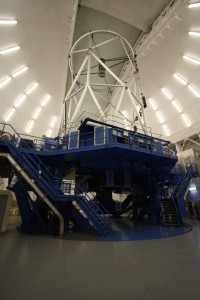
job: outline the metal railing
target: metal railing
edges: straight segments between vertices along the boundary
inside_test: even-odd
[[[29,144],[21,138],[21,135],[16,132],[14,128],[10,125],[4,123],[0,123],[0,139],[2,139],[10,146],[10,150],[14,156],[19,158],[17,159],[22,161],[23,166],[29,174],[34,180],[38,181],[39,185],[46,189],[48,188],[48,193],[52,192],[54,197],[61,196],[61,191],[58,185],[60,179],[54,176],[42,162],[38,157],[35,152],[33,148],[30,148]],[[25,151],[28,150],[28,152]]]
[[[77,149],[89,147],[95,147],[105,145],[114,144],[123,145],[124,147],[128,147],[133,150],[135,149],[140,150],[144,152],[149,152],[155,154],[160,154],[167,157],[176,157],[176,149],[171,149],[171,143],[158,139],[136,133],[130,133],[126,131],[108,128],[103,129],[98,131],[101,137],[97,137],[94,132],[80,133],[76,130],[76,137],[74,134],[73,139],[68,135],[56,140],[44,140],[43,144],[40,148],[40,150],[37,146],[35,150],[58,151],[73,149],[77,148]]]
[[[0,138],[3,132],[7,139],[12,140],[16,147],[28,148],[30,150],[41,151],[59,151],[77,148],[90,147],[94,147],[102,145],[115,144],[123,145],[132,149],[136,149],[145,152],[149,152],[154,154],[158,154],[169,157],[176,157],[176,149],[171,147],[172,144],[161,139],[131,131],[124,129],[114,128],[110,128],[108,124],[108,126],[103,126],[98,127],[98,137],[95,133],[95,130],[90,132],[80,134],[77,130],[77,137],[74,136],[72,141],[71,134],[75,132],[73,132],[60,138],[58,137],[54,139],[46,138],[42,138],[32,137],[32,140],[23,139],[22,137],[23,135],[17,133],[12,126],[4,123],[0,123]],[[102,131],[100,128],[102,127]],[[28,137],[27,135],[24,136]]]
[[[108,126],[112,124],[113,125],[117,127],[119,127],[123,130],[124,129],[133,130],[135,125],[136,126],[139,133],[143,133],[143,130],[140,124],[141,123],[131,121],[123,115],[121,117],[116,115],[111,114],[107,114],[104,119],[102,116],[96,115],[87,111],[83,111],[77,119],[77,120],[72,122],[68,122],[63,128],[60,128],[60,134],[58,135],[64,135],[68,132],[73,130],[77,130],[78,128],[85,119],[90,118],[94,120],[103,122]],[[146,125],[146,130],[148,135],[150,136],[154,136],[158,138],[160,138],[162,134],[159,134],[152,132],[151,127],[147,126]]]
[[[74,195],[79,197],[80,196],[84,197],[95,209],[95,211],[102,215],[110,217],[110,214],[106,209],[98,200],[94,194],[90,191],[86,191],[85,187],[84,187],[82,182],[77,182],[73,179],[65,180],[66,179],[62,180],[61,188],[62,192],[66,195]]]

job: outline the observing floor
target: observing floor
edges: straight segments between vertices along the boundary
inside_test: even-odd
[[[200,290],[200,221],[190,219],[185,221],[193,226],[193,230],[187,233],[173,237],[139,241],[116,241],[86,240],[61,239],[56,237],[36,236],[23,235],[16,231],[13,225],[9,225],[7,233],[0,235],[0,300],[21,299],[38,300],[42,299],[55,300],[83,300],[132,299],[143,300],[150,299],[163,300],[176,299],[199,300]]]

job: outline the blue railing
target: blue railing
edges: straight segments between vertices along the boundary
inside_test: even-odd
[[[10,125],[2,123],[0,123],[0,137],[4,142],[4,143],[8,145],[9,150],[13,156],[17,161],[22,168],[26,170],[26,171],[30,176],[46,194],[48,194],[52,200],[57,200],[64,196],[60,189],[61,179],[54,176],[53,175],[37,156],[33,150],[21,137],[21,135],[16,132],[14,128]],[[21,141],[23,141],[23,146],[25,147],[20,147]],[[28,152],[24,151],[28,149]]]
[[[75,199],[82,207],[87,213],[88,217],[94,224],[97,230],[101,234],[105,234],[109,232],[110,225],[109,224],[109,218],[105,216],[99,205],[96,203],[90,204],[92,199],[88,195],[81,186],[74,182],[74,190],[72,194],[72,184],[68,182],[66,187],[61,178],[56,177],[52,175],[52,174],[41,161],[27,143],[22,144],[25,147],[20,147],[21,141],[21,136],[9,125],[3,124],[3,130],[0,131],[0,140],[3,140],[3,143],[8,146],[9,151],[13,157],[21,167],[23,169],[24,169],[31,179],[35,181],[37,185],[45,194],[49,198],[54,201],[63,200],[68,200],[65,194],[66,190],[70,196],[74,195]],[[9,132],[5,130],[6,126],[10,127],[9,128]],[[24,151],[28,149],[28,152]]]
[[[63,180],[61,185],[61,189],[64,194],[65,192],[65,195],[74,195],[81,198],[82,196],[87,201],[94,214],[94,212],[101,216],[104,223],[109,225],[110,223],[110,214],[100,202],[96,199],[95,200],[95,195],[91,192],[87,192],[85,189],[85,187],[83,187],[82,182],[75,182],[75,180]]]
[[[0,123],[1,126],[13,129],[6,132],[10,135],[12,141],[15,142],[16,146],[23,148],[28,148],[28,151],[32,150],[41,151],[59,151],[92,147],[117,144],[130,149],[164,156],[169,157],[176,157],[176,149],[171,147],[173,146],[170,143],[163,140],[135,132],[124,129],[116,128],[110,128],[107,126],[101,126],[93,127],[93,131],[85,133],[81,133],[77,130],[78,131],[73,131],[66,135],[61,138],[49,139],[51,138],[43,138],[43,139],[34,137],[30,140],[31,148],[28,144],[25,139],[25,142],[22,137],[24,135],[19,135],[11,126],[4,123]],[[12,130],[13,134],[9,134]],[[6,133],[5,129],[3,132]]]

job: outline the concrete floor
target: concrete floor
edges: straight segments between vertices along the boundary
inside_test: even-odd
[[[175,299],[196,300],[200,300],[200,221],[186,220],[193,225],[193,230],[189,233],[174,237],[151,240],[114,242],[85,240],[70,240],[48,237],[23,235],[10,227],[7,233],[0,235],[0,300],[18,299],[39,300],[91,300],[130,300],[146,300],[150,299],[163,300]]]

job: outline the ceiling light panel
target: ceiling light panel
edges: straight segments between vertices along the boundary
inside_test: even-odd
[[[187,81],[185,81],[182,77],[175,73],[173,74],[174,78],[176,78],[181,84],[186,85],[188,84]]]
[[[162,91],[165,96],[170,100],[174,99],[173,98],[173,97],[169,91],[165,88],[162,88]]]
[[[165,120],[161,112],[160,111],[156,111],[156,114],[157,118],[162,125],[165,121]]]
[[[33,84],[26,92],[27,95],[31,94],[38,86],[38,83],[37,82]]]
[[[13,47],[0,50],[0,54],[2,55],[12,52],[16,51],[20,49],[20,46],[15,46]]]
[[[188,85],[188,87],[196,97],[200,97],[200,93],[194,88],[190,85]]]
[[[52,129],[50,127],[47,131],[46,137],[47,135],[47,137],[51,137],[52,133]]]
[[[162,124],[164,125],[162,126],[165,134],[166,136],[170,136],[170,132],[168,126],[166,124]]]
[[[52,130],[55,125],[57,118],[57,116],[53,116],[51,121],[50,124],[50,128],[52,128]]]
[[[7,77],[4,79],[0,81],[0,88],[4,87],[11,79],[10,75],[9,77]]]
[[[196,2],[194,3],[188,4],[188,8],[195,8],[200,7],[200,2]]]
[[[34,121],[32,120],[31,119],[27,126],[25,131],[27,132],[25,133],[30,133],[32,129]]]
[[[36,120],[38,117],[42,109],[42,107],[38,107],[34,113],[34,114],[32,118],[34,120]]]
[[[156,104],[154,99],[153,98],[149,98],[149,102],[153,110],[156,111],[158,108],[157,104]]]
[[[200,64],[200,60],[194,58],[186,55],[183,55],[183,57],[184,59],[189,61],[195,64]]]
[[[43,100],[42,98],[41,107],[47,106],[46,105],[49,101],[51,97],[51,95],[47,95],[45,96],[44,96]]]
[[[200,32],[194,32],[192,31],[187,33],[192,36],[196,36],[200,37]]]
[[[7,122],[8,122],[14,113],[15,111],[15,107],[14,107],[12,108],[11,108],[7,115],[6,115],[4,119],[6,123]]]
[[[172,103],[178,113],[181,113],[183,110],[179,103],[175,100],[172,100]]]
[[[17,20],[13,20],[9,19],[11,20],[7,19],[0,19],[0,25],[13,25],[17,24]]]
[[[11,76],[14,77],[16,77],[20,75],[25,72],[28,68],[26,65],[25,67],[23,67],[14,72],[13,72]]]
[[[26,98],[27,97],[25,94],[19,97],[14,105],[14,107],[18,108],[23,102]]]
[[[186,126],[189,127],[191,126],[191,122],[187,115],[184,113],[182,113],[181,116]]]

